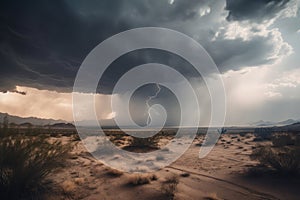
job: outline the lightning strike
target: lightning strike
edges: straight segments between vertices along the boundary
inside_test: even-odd
[[[157,82],[156,84],[157,90],[155,94],[153,96],[149,96],[147,100],[146,99],[147,113],[148,114],[147,121],[147,126],[150,124],[151,120],[150,108],[150,104],[149,104],[152,99],[156,98],[159,93],[161,90],[161,88],[159,84]]]

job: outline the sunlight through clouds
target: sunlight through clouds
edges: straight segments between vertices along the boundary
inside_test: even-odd
[[[14,92],[0,93],[0,111],[23,117],[33,117],[31,116],[42,118],[63,119],[69,121],[73,121],[72,106],[72,93],[61,93],[53,91],[43,90],[39,90],[34,88],[24,87],[17,86],[17,91],[22,91],[26,92],[26,95],[22,95]],[[96,94],[95,99],[95,103],[96,107],[97,115],[99,119],[110,119],[114,117],[116,113],[112,112],[110,108],[111,99],[111,95]]]

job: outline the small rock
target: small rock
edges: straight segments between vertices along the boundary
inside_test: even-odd
[[[85,182],[84,178],[75,178],[74,181],[77,185],[81,185]]]
[[[181,173],[180,176],[185,177],[189,177],[191,175],[189,173],[185,172],[183,173]]]

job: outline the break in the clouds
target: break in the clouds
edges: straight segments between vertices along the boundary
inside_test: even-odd
[[[0,93],[0,111],[4,113],[9,113],[12,115],[27,117],[36,116],[34,117],[44,118],[63,119],[69,121],[73,121],[72,104],[72,93],[59,93],[55,91],[40,90],[33,88],[24,87],[16,86],[17,90],[26,92],[26,96],[15,92]],[[113,118],[114,114],[110,109],[111,99],[115,97],[110,95],[97,94],[95,97],[95,104],[97,107],[96,111],[98,119],[107,120]],[[79,119],[82,120],[93,120],[91,119]]]
[[[278,73],[274,79],[284,73],[288,73],[298,68],[300,48],[299,29],[299,0],[219,0],[215,1],[207,0],[163,0],[159,1],[145,0],[123,0],[119,1],[103,0],[99,1],[63,0],[58,1],[50,0],[30,0],[26,1],[4,0],[0,4],[0,91],[23,92],[19,88],[26,87],[65,93],[71,92],[76,74],[82,62],[89,52],[98,44],[114,34],[133,28],[149,26],[155,26],[169,28],[185,33],[199,42],[209,53],[217,65],[220,71],[226,75],[235,71],[239,72],[251,68],[262,70],[267,67]],[[102,78],[103,87],[98,92],[108,94],[118,79],[128,70],[137,65],[152,62],[156,62],[172,66],[190,79],[198,76],[190,71],[191,67],[186,61],[170,53],[152,50],[145,50],[132,52],[122,56],[113,63]],[[264,86],[272,83],[272,77],[267,80],[263,81],[264,89],[263,94],[279,98],[278,92],[283,96],[291,96],[289,92],[278,91]],[[243,79],[245,81],[232,83],[229,88],[235,91],[248,81]],[[234,89],[231,85],[237,85]],[[238,92],[240,98],[242,93]]]

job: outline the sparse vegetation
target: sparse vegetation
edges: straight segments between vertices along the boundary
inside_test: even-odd
[[[68,154],[71,149],[71,145],[62,144],[59,140],[49,142],[49,138],[42,136],[33,136],[16,135],[4,137],[0,139],[0,199],[17,199],[23,196],[30,196],[35,193],[35,194],[43,188],[47,176],[56,169],[62,166]]]
[[[168,199],[174,199],[175,195],[175,193],[177,190],[177,185],[179,184],[179,180],[178,176],[174,174],[175,175],[172,175],[166,178],[166,179],[163,183],[162,181],[161,188],[161,192],[162,190],[163,194],[165,194]]]
[[[273,140],[273,146],[269,146],[259,147],[254,150],[251,156],[252,159],[258,160],[261,164],[272,168],[281,173],[286,174],[295,174],[300,172],[300,147],[298,146],[291,145],[292,141],[291,137],[286,135],[281,135],[283,136],[276,136]]]
[[[286,147],[280,148],[273,148],[268,146],[266,147],[261,147],[257,149],[256,148],[251,156],[251,157],[260,161],[261,164],[271,167],[277,170],[278,172],[283,173],[293,174],[299,172],[300,168],[300,148],[290,148]]]
[[[291,135],[287,134],[280,134],[282,135],[277,135],[272,138],[272,143],[274,147],[281,147],[290,145],[294,145],[295,141],[294,143],[292,136],[291,138]]]
[[[270,140],[272,138],[273,132],[273,128],[257,128],[254,130],[254,134],[256,138],[253,139],[253,141],[257,141]]]
[[[143,138],[136,137],[132,137],[131,145],[130,146],[134,147],[138,147],[138,148],[142,147],[146,147],[157,148],[158,146],[158,144],[160,137],[158,134],[155,135],[151,137]]]
[[[66,181],[62,182],[61,187],[63,191],[63,193],[66,195],[70,195],[74,190],[75,192],[76,186],[74,182],[69,180],[64,180]]]
[[[4,116],[2,125],[1,130],[0,137],[4,137],[7,136],[9,128],[8,114],[4,114],[6,115]]]
[[[157,180],[158,179],[156,175],[152,174],[132,174],[129,178],[128,183],[135,186],[139,185],[148,184],[153,180]]]
[[[75,134],[71,135],[72,141],[77,142],[77,141],[81,141],[81,139],[78,133],[76,132]]]

